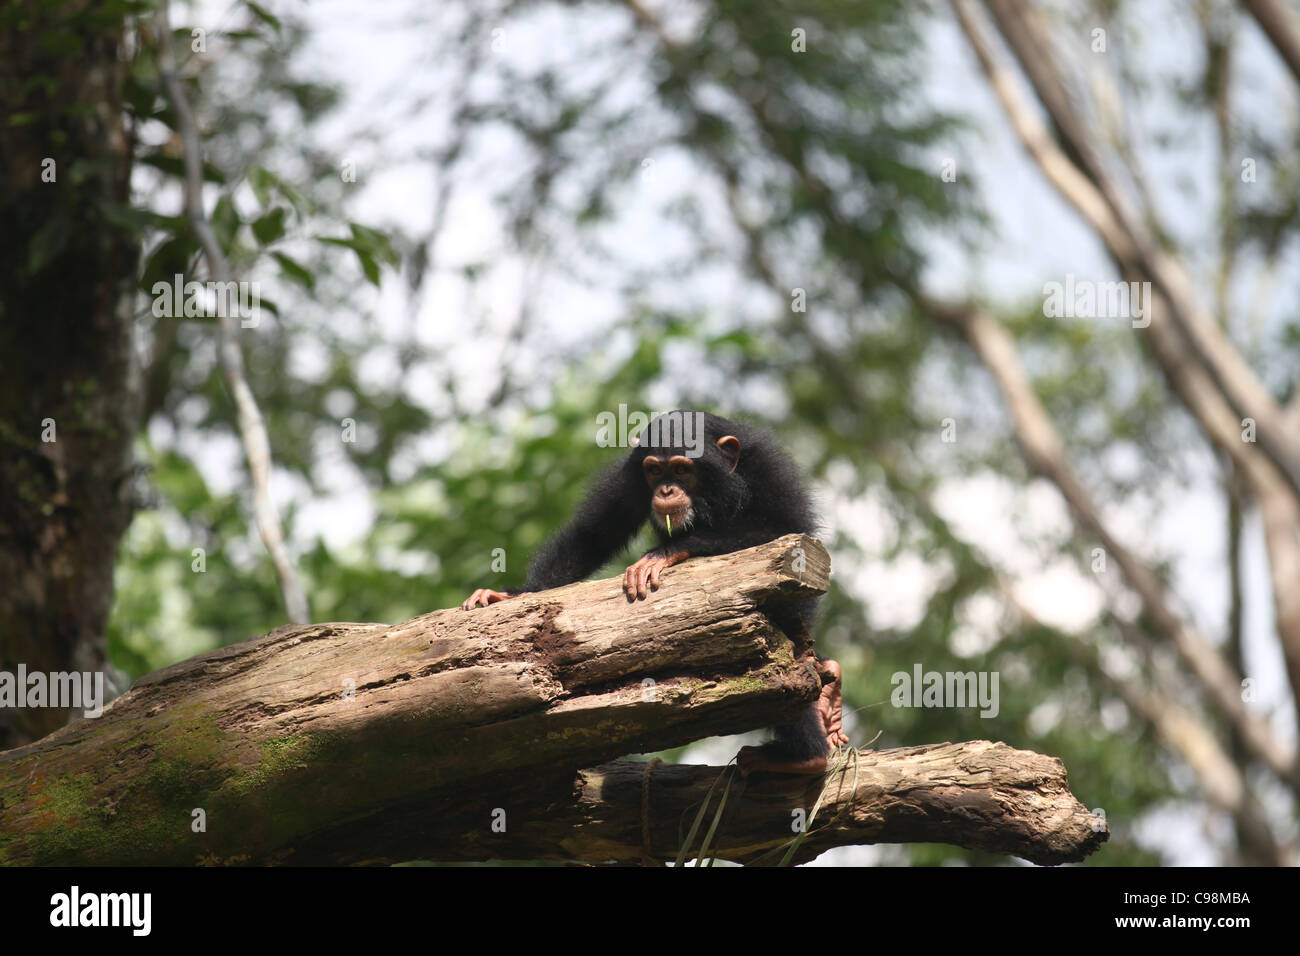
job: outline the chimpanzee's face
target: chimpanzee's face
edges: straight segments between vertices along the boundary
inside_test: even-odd
[[[652,520],[670,535],[688,530],[693,523],[694,515],[693,503],[699,487],[699,476],[695,462],[684,455],[675,454],[669,455],[647,454],[642,462],[642,467],[651,495],[651,508]]]
[[[725,484],[735,470],[739,458],[740,444],[734,436],[725,436],[712,443],[705,443],[702,454],[693,457],[682,448],[644,448],[641,465],[650,495],[652,521],[670,536],[684,532],[713,511],[709,506],[710,495],[717,496],[717,487]]]

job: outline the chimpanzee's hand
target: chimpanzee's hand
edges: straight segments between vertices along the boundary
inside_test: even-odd
[[[685,560],[690,556],[688,551],[680,551],[663,554],[656,549],[649,552],[626,569],[623,582],[623,589],[630,603],[638,599],[645,600],[648,590],[657,590],[660,584],[660,576],[664,570]]]
[[[462,603],[461,608],[468,610],[480,605],[485,607],[491,604],[510,598],[510,594],[489,589],[478,589]]]

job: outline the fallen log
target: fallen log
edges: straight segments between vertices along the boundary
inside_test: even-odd
[[[666,572],[663,587],[643,602],[627,603],[616,579],[581,583],[471,611],[435,611],[399,625],[334,623],[286,627],[144,676],[97,719],[81,719],[30,745],[0,753],[0,862],[7,864],[311,864],[483,859],[662,860],[676,855],[677,804],[722,768],[656,768],[612,758],[677,746],[705,736],[738,732],[790,718],[819,692],[819,680],[767,617],[766,609],[828,588],[829,557],[816,539],[794,535],[745,551],[687,562]],[[1083,810],[1069,793],[1060,761],[986,744],[965,744],[948,757],[923,757],[932,747],[863,755],[858,787],[834,827],[809,835],[801,858],[835,844],[915,839],[1000,849],[1046,863],[1079,858],[1103,840],[1077,832]],[[787,794],[779,833],[745,800],[725,845],[740,859],[756,859],[789,832],[789,801],[810,807],[821,787],[807,780],[754,777],[747,793]],[[905,801],[891,781],[928,792]]]

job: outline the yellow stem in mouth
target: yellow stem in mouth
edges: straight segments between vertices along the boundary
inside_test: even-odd
[[[671,537],[672,533],[671,522],[671,515],[665,515],[665,521],[668,535]]]

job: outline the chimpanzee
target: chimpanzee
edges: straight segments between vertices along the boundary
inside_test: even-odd
[[[622,586],[630,604],[659,588],[663,571],[691,557],[724,554],[763,543],[790,533],[813,533],[817,521],[795,466],[774,440],[751,426],[702,412],[678,410],[654,417],[629,455],[600,474],[569,525],[551,538],[534,556],[524,587],[504,592],[479,588],[461,605],[466,610],[520,594],[562,586],[586,578],[625,546],[649,517],[659,544],[626,569]],[[811,633],[817,602],[816,598],[795,602],[773,614],[773,619],[795,643],[797,655],[810,655],[818,665],[824,685],[820,699],[810,705],[796,723],[774,727],[774,740],[760,747],[744,747],[736,758],[744,775],[757,770],[815,774],[826,770],[830,750],[849,741],[842,731],[840,665],[813,653]]]

